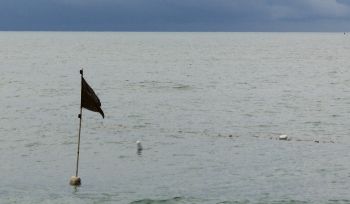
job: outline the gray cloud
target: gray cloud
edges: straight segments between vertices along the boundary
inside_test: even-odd
[[[346,23],[350,20],[350,5],[349,0],[29,0],[0,0],[0,29],[24,30],[28,29],[55,30],[207,30],[240,31],[264,31],[293,30],[297,31],[308,30],[345,30],[349,28]],[[330,22],[333,26],[327,26]]]
[[[278,4],[276,0],[271,6],[272,9],[270,11],[271,14],[278,13],[278,18],[298,19],[317,18],[348,18],[350,13],[350,9],[349,5],[343,3],[335,0],[295,0],[291,1],[283,1]]]

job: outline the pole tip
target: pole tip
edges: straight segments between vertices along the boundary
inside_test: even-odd
[[[75,186],[80,186],[81,185],[81,181],[80,177],[72,176],[70,179],[70,183],[69,181],[70,185]]]
[[[81,75],[83,75],[83,69],[81,69],[80,72]]]

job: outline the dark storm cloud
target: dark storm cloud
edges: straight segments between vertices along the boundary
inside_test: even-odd
[[[0,29],[21,30],[220,30],[237,31],[314,30],[347,30],[350,17],[350,5],[349,0],[0,0]]]

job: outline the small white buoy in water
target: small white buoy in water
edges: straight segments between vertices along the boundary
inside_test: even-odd
[[[288,138],[288,136],[286,135],[280,135],[279,138],[279,140],[287,140]]]
[[[143,148],[140,141],[136,141],[137,147],[137,151],[139,152],[143,150]]]
[[[72,176],[70,179],[70,185],[75,186],[80,186],[81,185],[81,181],[80,177]]]

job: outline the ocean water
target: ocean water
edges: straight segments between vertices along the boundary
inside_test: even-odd
[[[31,32],[0,32],[0,203],[82,203],[86,204],[111,203],[139,204],[144,203],[177,203],[206,204],[219,203],[288,204],[292,203],[337,204],[350,203],[350,53],[350,36],[342,33],[151,33]],[[78,117],[80,101],[80,78],[79,71],[82,67],[86,79],[100,98],[105,115],[105,120],[99,114],[84,110],[83,115],[79,175],[82,179],[82,186],[75,188],[68,185],[70,176],[74,175],[79,121]],[[141,140],[144,150],[137,154],[136,140]],[[277,139],[280,134],[288,134],[289,141],[282,141]]]

